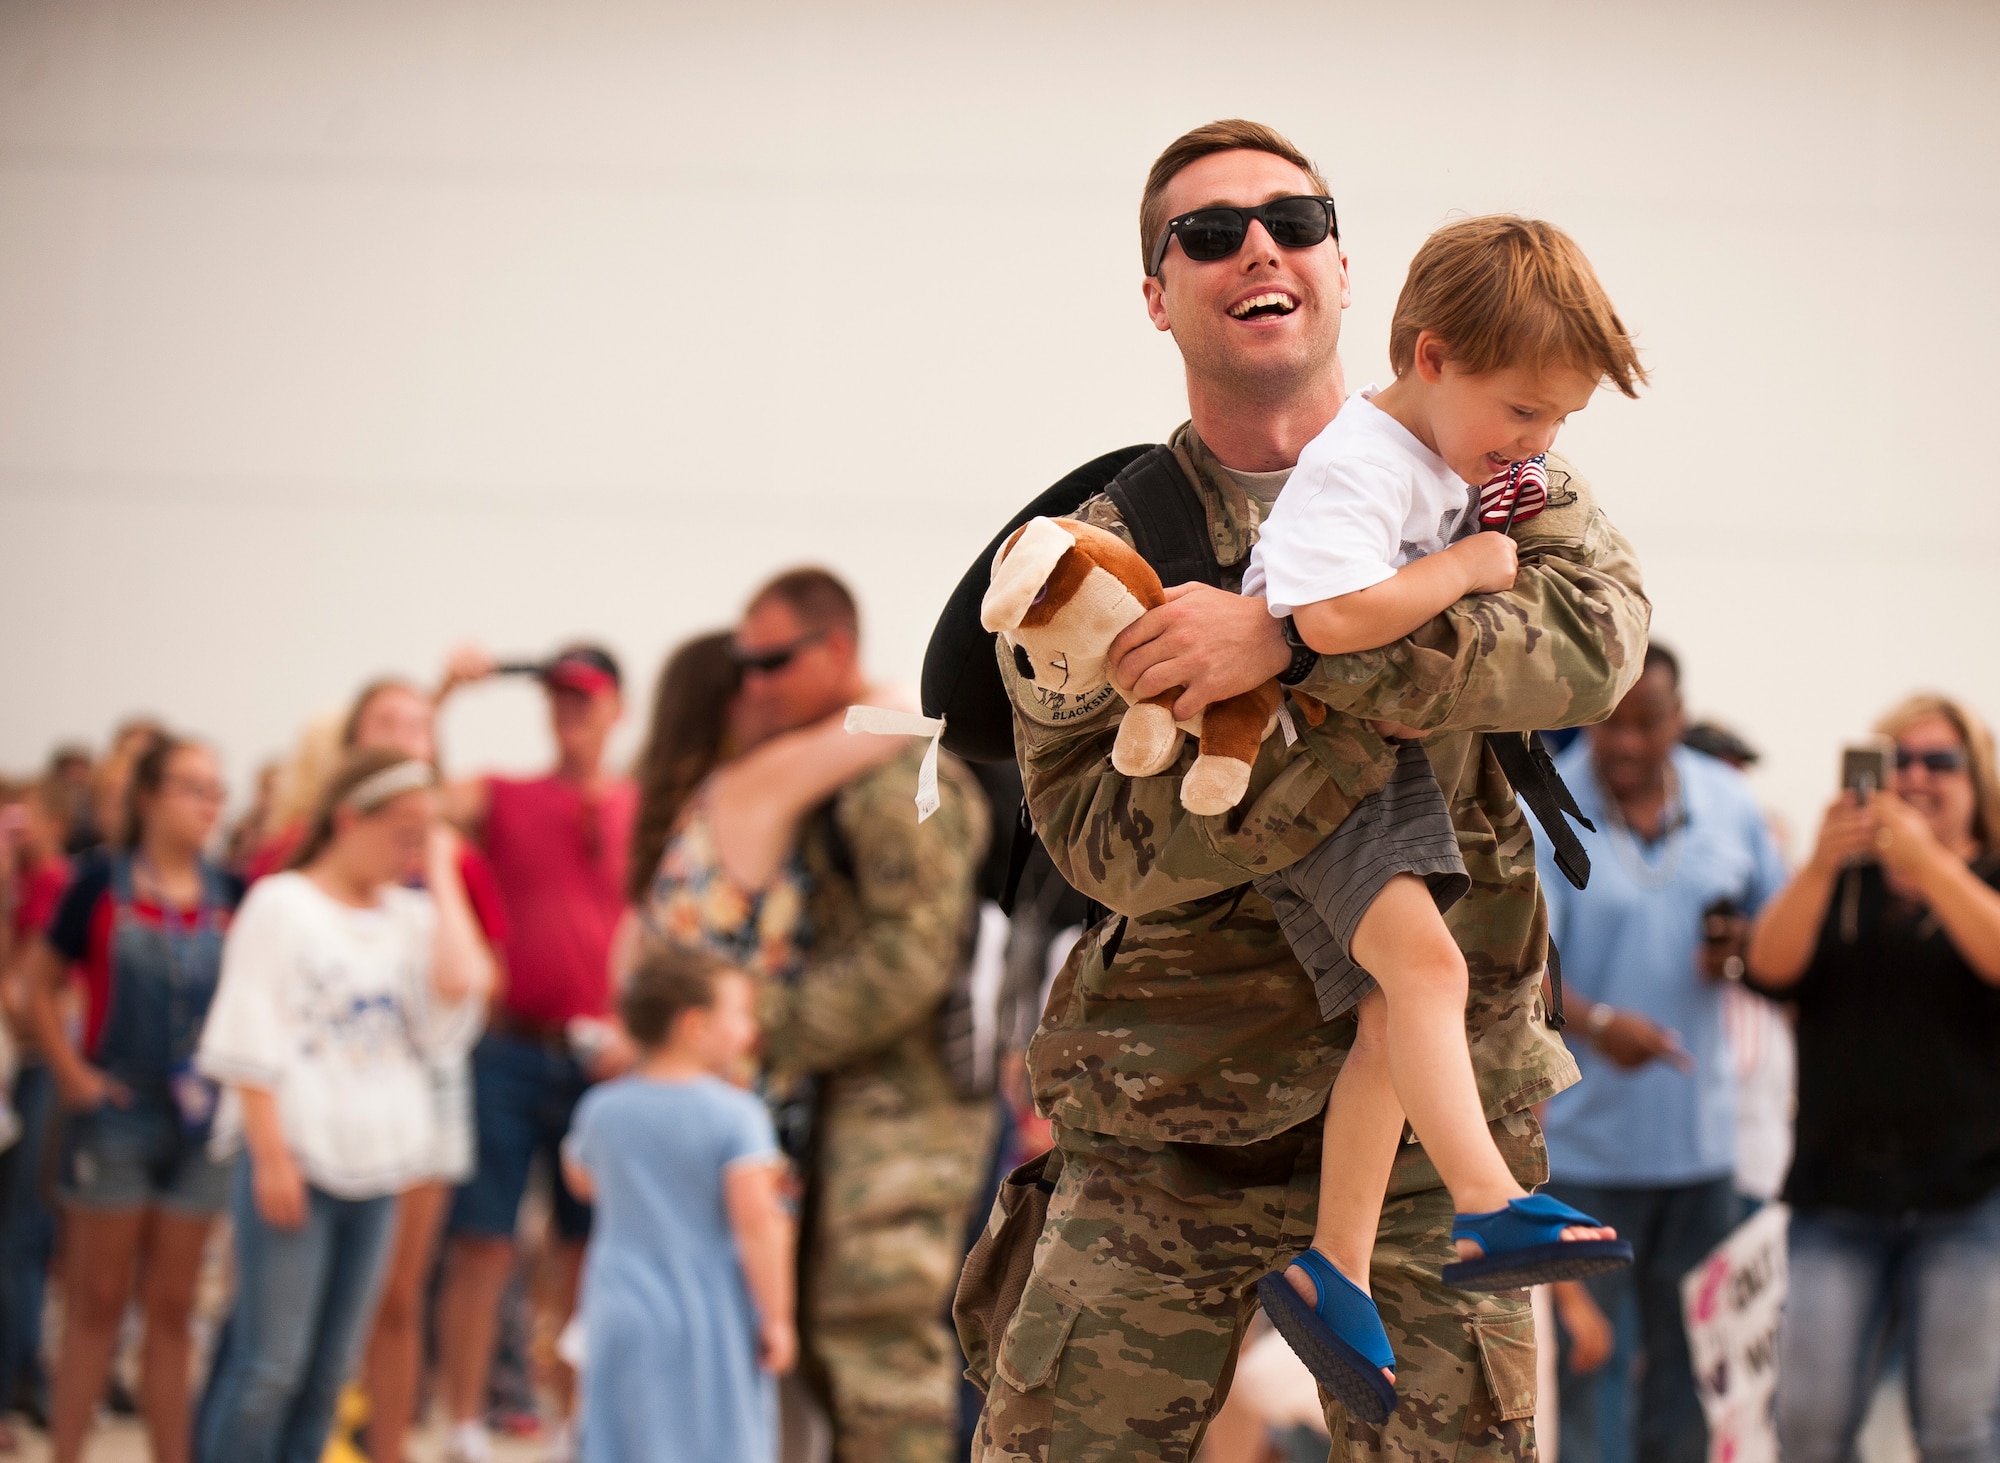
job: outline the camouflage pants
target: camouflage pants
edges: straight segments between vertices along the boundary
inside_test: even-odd
[[[824,1112],[801,1329],[810,1369],[828,1396],[838,1463],[947,1463],[956,1451],[959,1423],[959,1354],[945,1318],[962,1255],[968,1209],[985,1182],[996,1123],[992,1103],[944,1103],[919,1113],[872,1111],[842,1103]]]
[[[1239,1147],[1141,1142],[1059,1128],[1061,1165],[1022,1300],[1000,1338],[967,1337],[967,1354],[994,1358],[977,1444],[977,1462],[1092,1463],[1141,1457],[1188,1463],[1232,1376],[1258,1278],[1309,1242],[1316,1208],[1320,1126],[1317,1119],[1264,1142]],[[1406,1146],[1396,1164],[1374,1254],[1372,1288],[1397,1356],[1398,1409],[1379,1430],[1328,1404],[1335,1459],[1532,1463],[1536,1343],[1526,1294],[1476,1296],[1442,1287],[1439,1268],[1452,1257],[1450,1200],[1420,1147]],[[1546,1156],[1536,1119],[1524,1111],[1496,1121],[1493,1135],[1518,1178],[1529,1185],[1546,1179]]]

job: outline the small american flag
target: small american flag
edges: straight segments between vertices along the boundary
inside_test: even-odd
[[[1542,454],[1515,464],[1483,485],[1479,491],[1479,524],[1484,529],[1499,529],[1511,522],[1518,523],[1538,515],[1547,505],[1546,455]]]

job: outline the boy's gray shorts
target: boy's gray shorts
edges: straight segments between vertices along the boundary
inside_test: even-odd
[[[1376,985],[1374,979],[1348,955],[1361,917],[1393,876],[1404,872],[1424,877],[1441,913],[1469,891],[1470,882],[1443,797],[1421,743],[1409,740],[1400,745],[1397,764],[1387,785],[1362,800],[1332,835],[1293,865],[1255,880],[1255,887],[1271,902],[1293,952],[1312,977],[1322,1018],[1329,1021],[1351,1009]]]

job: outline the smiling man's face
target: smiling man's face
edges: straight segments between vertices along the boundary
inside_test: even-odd
[[[1346,259],[1333,236],[1310,248],[1288,249],[1275,244],[1261,223],[1252,222],[1243,245],[1231,257],[1211,262],[1190,260],[1174,240],[1165,253],[1158,276],[1143,281],[1148,311],[1158,329],[1173,333],[1193,380],[1233,396],[1275,403],[1310,388],[1335,367],[1342,310],[1350,303]],[[1304,171],[1272,153],[1233,149],[1200,158],[1174,176],[1165,194],[1167,219],[1213,205],[1252,207],[1281,197],[1319,193]]]

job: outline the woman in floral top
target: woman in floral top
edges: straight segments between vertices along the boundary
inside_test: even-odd
[[[642,800],[635,825],[628,896],[634,912],[614,951],[614,968],[628,968],[639,941],[652,940],[713,949],[763,982],[796,979],[807,946],[806,877],[795,850],[805,819],[852,778],[898,754],[907,744],[903,738],[845,733],[842,714],[797,731],[767,736],[738,712],[737,692],[745,666],[735,657],[730,634],[718,632],[691,639],[673,652],[660,676],[647,747],[638,768]],[[877,704],[896,705],[892,692],[870,691]]]

